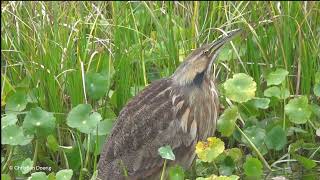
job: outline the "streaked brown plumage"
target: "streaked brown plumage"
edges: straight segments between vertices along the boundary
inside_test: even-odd
[[[159,179],[159,175],[162,169],[163,161],[158,154],[158,147],[170,145],[177,159],[169,163],[182,165],[186,169],[190,167],[195,157],[195,145],[199,140],[203,140],[214,134],[217,119],[219,111],[219,104],[217,91],[211,76],[211,67],[219,52],[221,47],[240,31],[238,30],[231,33],[227,36],[209,44],[203,46],[193,51],[179,67],[171,77],[159,80],[154,82],[147,87],[129,102],[122,110],[101,154],[98,166],[98,178],[105,180],[121,180],[126,178],[123,175],[126,170],[129,179]]]

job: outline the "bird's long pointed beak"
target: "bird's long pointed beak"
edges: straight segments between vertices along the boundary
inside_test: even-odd
[[[211,53],[210,54],[212,57],[215,53],[216,55],[217,50],[219,50],[224,45],[232,39],[237,35],[241,33],[242,31],[241,29],[238,29],[234,30],[228,33],[228,35],[221,38],[215,41],[210,44],[209,45],[207,51]]]

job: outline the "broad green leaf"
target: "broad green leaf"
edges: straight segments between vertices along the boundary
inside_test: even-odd
[[[167,146],[160,147],[158,150],[159,155],[164,159],[173,160],[175,160],[175,156],[170,146],[169,145],[165,145]]]
[[[64,170],[59,170],[61,171],[57,172],[56,177],[57,180],[71,180],[73,174],[73,170],[69,169],[62,169]]]
[[[22,174],[26,174],[30,172],[33,168],[33,161],[29,158],[26,159],[22,162],[20,167],[21,167],[20,169],[22,173]]]
[[[307,97],[303,96],[301,97],[295,98],[290,100],[288,104],[285,107],[285,112],[288,116],[290,121],[296,124],[303,124],[307,122],[310,118],[311,114],[311,109],[309,103],[308,105],[308,101]]]
[[[264,96],[269,97],[275,97],[279,99],[287,99],[290,95],[290,94],[289,90],[285,88],[281,88],[281,90],[279,87],[275,86],[271,87],[270,87],[264,91]]]
[[[24,130],[29,133],[38,135],[40,137],[44,137],[54,132],[55,128],[55,120],[56,120],[52,113],[47,112],[43,110],[39,107],[35,108],[32,108],[27,114],[24,119],[23,126]]]
[[[236,106],[232,106],[234,107],[229,108],[226,110],[224,112],[220,117],[217,123],[217,128],[220,133],[224,136],[226,136],[228,137],[233,134],[233,132],[235,128],[235,123],[237,119],[239,116],[238,108]]]
[[[6,116],[2,118],[1,119],[1,129],[3,129],[3,128],[11,125],[15,125],[17,121],[18,121],[17,116],[16,114],[6,114]]]
[[[256,82],[253,81],[253,78],[243,73],[238,73],[240,74],[235,74],[232,79],[228,79],[224,84],[225,94],[228,98],[236,102],[242,103],[252,99],[255,95],[256,87]]]
[[[93,135],[97,135],[101,136],[102,135],[106,135],[110,133],[112,129],[114,122],[114,121],[110,119],[106,119],[104,120],[99,122],[98,126],[96,126],[98,127],[94,129],[92,133]],[[98,133],[97,131],[98,128]]]
[[[318,84],[315,84],[313,90],[315,95],[319,97],[320,97],[320,83],[316,83]]]
[[[12,114],[14,114],[19,112],[25,109],[28,102],[27,100],[27,96],[25,92],[21,91],[18,91],[9,97],[8,98],[7,103],[6,101],[6,106],[5,110],[6,114],[14,113]]]
[[[230,149],[226,149],[225,151],[226,155],[231,157],[234,161],[235,162],[237,162],[241,160],[243,154],[241,150],[242,149],[236,148],[232,148]]]
[[[274,127],[268,132],[267,133],[266,137],[265,142],[268,148],[271,149],[280,150],[284,148],[284,147],[287,143],[287,139],[285,131],[284,131],[280,125]]]
[[[169,170],[169,180],[184,180],[185,178],[184,169],[181,167],[177,165],[173,167],[170,167]]]
[[[297,161],[307,169],[311,169],[315,167],[317,165],[316,162],[315,162],[312,160],[300,155],[296,154],[292,154],[294,159],[299,160]]]
[[[67,117],[67,125],[70,127],[78,129],[80,132],[88,134],[92,133],[94,129],[96,129],[99,122],[102,118],[100,114],[96,112],[91,113],[92,109],[91,105],[87,104],[79,104],[70,111]]]
[[[23,132],[22,127],[18,127],[17,125],[10,125],[12,126],[8,126],[2,129],[1,134],[1,144],[18,145],[25,145],[29,143],[30,143],[33,138],[34,137],[29,135],[25,136]]]
[[[285,80],[286,76],[290,73],[284,69],[280,68],[279,68],[274,71],[269,73],[266,78],[267,82],[267,86],[274,85],[278,85],[282,83]]]
[[[55,152],[59,149],[59,145],[56,139],[53,135],[49,135],[47,138],[47,144],[49,148],[50,149],[54,152]]]
[[[246,135],[250,140],[259,150],[262,154],[264,154],[268,151],[267,150],[264,144],[264,140],[266,136],[266,134],[265,130],[256,126],[251,126],[243,130]],[[249,144],[249,143],[242,135],[241,139],[244,143]]]
[[[88,94],[91,98],[96,100],[101,98],[101,97],[105,96],[109,87],[108,77],[103,75],[99,73],[88,73],[86,76],[85,80],[86,84],[86,89]]]
[[[261,163],[258,159],[252,157],[248,157],[250,158],[247,158],[245,163],[244,164],[244,173],[248,176],[253,176],[258,177],[256,176],[261,176],[263,172],[263,167]]]
[[[48,180],[48,178],[45,172],[34,172],[36,173],[32,173],[31,175],[32,176],[27,179],[30,180],[28,179],[32,180]]]
[[[205,162],[211,162],[216,158],[223,152],[225,148],[224,146],[224,142],[219,139],[220,138],[213,137],[209,137],[208,139],[207,137],[207,142],[203,142],[201,141],[197,143],[196,148],[196,153],[199,158],[200,159]]]
[[[256,108],[265,109],[267,109],[269,107],[270,99],[268,98],[256,98],[252,100],[251,100],[253,104]]]
[[[1,180],[11,180],[11,178],[9,174],[1,174]]]
[[[235,165],[234,161],[230,156],[226,156],[226,157],[220,165],[219,168],[219,174],[221,175],[228,176],[233,174],[231,173],[233,173],[235,169]]]

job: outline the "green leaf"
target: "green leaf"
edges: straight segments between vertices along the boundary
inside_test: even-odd
[[[30,172],[33,168],[33,161],[29,158],[26,159],[22,162],[20,167],[21,167],[20,169],[22,173],[22,174],[26,174]]]
[[[303,124],[307,122],[310,118],[311,114],[311,109],[309,103],[308,105],[308,101],[307,97],[303,96],[301,97],[295,98],[290,100],[288,104],[285,107],[285,112],[288,116],[290,121],[296,124]]]
[[[236,102],[242,103],[252,99],[255,95],[256,87],[256,82],[253,81],[253,78],[243,73],[238,73],[240,74],[234,74],[233,78],[232,79],[228,79],[224,84],[225,94],[228,98]]]
[[[239,116],[238,108],[236,106],[232,106],[234,107],[229,108],[226,110],[224,112],[220,117],[217,123],[217,128],[220,133],[224,136],[228,137],[233,134],[233,132],[235,128],[235,123],[237,119]]]
[[[113,127],[114,121],[110,119],[106,119],[104,120],[99,122],[99,123],[96,129],[94,129],[92,133],[93,135],[97,135],[101,136],[102,135],[106,135],[110,133]],[[98,128],[98,133],[97,131]]]
[[[95,129],[96,129],[99,122],[102,118],[100,114],[96,112],[91,113],[92,109],[91,105],[87,104],[79,104],[70,111],[67,118],[67,125],[70,127],[78,129],[80,132],[88,134],[92,133],[94,130]]]
[[[169,180],[184,180],[185,178],[185,176],[183,168],[177,165],[173,167],[170,167],[169,170]]]
[[[73,174],[73,170],[71,169],[66,169],[62,170],[61,169],[58,173],[57,171],[56,178],[58,180],[71,180]]]
[[[227,156],[223,161],[221,165],[220,163],[219,170],[219,174],[222,175],[227,176],[232,175],[233,171],[234,173],[235,168],[235,164],[233,159],[229,156]]]
[[[279,68],[274,71],[268,74],[266,78],[267,82],[267,86],[274,85],[278,85],[282,83],[285,80],[286,76],[290,73],[284,69],[280,68]]]
[[[298,161],[301,165],[307,169],[311,169],[315,167],[317,165],[316,162],[315,162],[312,160],[300,155],[296,154],[292,154],[294,159],[298,160]]]
[[[107,91],[109,88],[109,84],[108,77],[103,75],[99,73],[88,73],[86,76],[85,80],[86,84],[86,89],[89,96],[93,99],[97,100],[106,95]]]
[[[319,97],[320,97],[320,83],[316,83],[318,84],[315,84],[313,90],[315,95]]]
[[[14,113],[12,114],[14,114],[19,112],[25,109],[28,102],[27,100],[27,96],[25,92],[21,91],[17,91],[17,92],[13,94],[13,95],[9,97],[6,103],[6,107],[5,110],[6,114]]]
[[[1,119],[1,129],[3,129],[3,128],[11,125],[15,125],[17,121],[18,121],[17,116],[16,114],[6,114],[6,116],[2,118]]]
[[[320,82],[320,71],[318,70],[315,75],[315,84],[319,84]]]
[[[1,142],[2,144],[17,145],[25,145],[29,143],[30,143],[33,138],[34,137],[29,135],[25,136],[22,129],[23,128],[16,126],[18,125],[10,125],[12,126],[8,126],[2,129],[1,134]]]
[[[244,171],[247,176],[256,176],[254,177],[261,176],[263,172],[262,167],[263,169],[263,167],[261,163],[258,159],[250,157],[248,158],[247,158],[245,163],[244,164]]]
[[[213,137],[209,137],[208,139],[207,137],[207,142],[205,142],[199,141],[196,146],[196,153],[201,160],[205,162],[211,162],[217,158],[223,152],[225,148],[224,146],[224,142],[219,139],[220,138]]]
[[[233,148],[225,150],[226,155],[231,157],[234,161],[235,162],[237,162],[241,160],[242,156],[243,153],[242,153],[241,149],[237,148]]]
[[[31,176],[30,180],[46,180],[49,178],[47,177],[45,172],[34,172],[36,173],[32,173]]]
[[[159,155],[164,159],[173,160],[175,160],[175,156],[170,146],[168,145],[166,146],[160,147],[158,150]]]
[[[280,150],[284,148],[284,147],[287,143],[287,139],[285,131],[284,131],[280,125],[274,127],[268,132],[267,133],[266,137],[265,142],[268,148],[271,149]]]
[[[55,152],[59,149],[59,145],[56,139],[53,135],[49,135],[47,138],[47,144],[49,148],[50,149],[54,152]]]
[[[256,126],[251,126],[249,127],[245,129],[244,128],[244,132],[249,139],[258,147],[262,145],[264,141],[264,139],[266,135],[265,130]],[[242,136],[241,140],[246,143],[248,144],[247,140],[243,137]]]
[[[11,178],[9,174],[1,174],[1,180],[11,180]]]
[[[270,99],[268,98],[256,98],[252,100],[251,101],[256,108],[265,109],[267,109],[269,107]]]
[[[290,95],[290,94],[289,90],[285,88],[280,88],[282,89],[278,88],[280,87],[274,86],[272,87],[271,87],[265,90],[264,92],[264,96],[269,97],[275,97],[279,99],[287,99]]]
[[[52,113],[47,112],[43,110],[39,107],[35,108],[32,108],[27,114],[24,119],[23,126],[24,130],[29,133],[32,134],[36,134],[40,137],[44,137],[54,132],[55,128],[55,120],[56,120]]]

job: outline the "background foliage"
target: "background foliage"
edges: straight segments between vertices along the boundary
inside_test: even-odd
[[[194,169],[186,171],[176,166],[170,173],[170,177],[184,173],[186,178],[204,177],[234,174],[248,178],[261,175],[269,167],[286,177],[294,171],[296,177],[315,179],[319,165],[320,109],[319,105],[320,87],[320,55],[319,51],[320,27],[320,3],[316,2],[1,2],[1,144],[1,170],[3,178],[20,177],[59,179],[88,179],[94,177],[99,153],[106,138],[120,110],[132,97],[153,80],[169,76],[192,50],[207,42],[211,42],[225,31],[240,28],[244,29],[245,33],[226,46],[220,55],[215,68],[215,73],[221,94],[222,106],[227,109],[221,117],[217,135],[223,140],[222,151],[208,148],[208,152],[219,152],[220,156],[208,160],[198,159]],[[29,168],[33,166],[53,168],[41,171]],[[21,170],[10,169],[15,166],[26,167]]]

